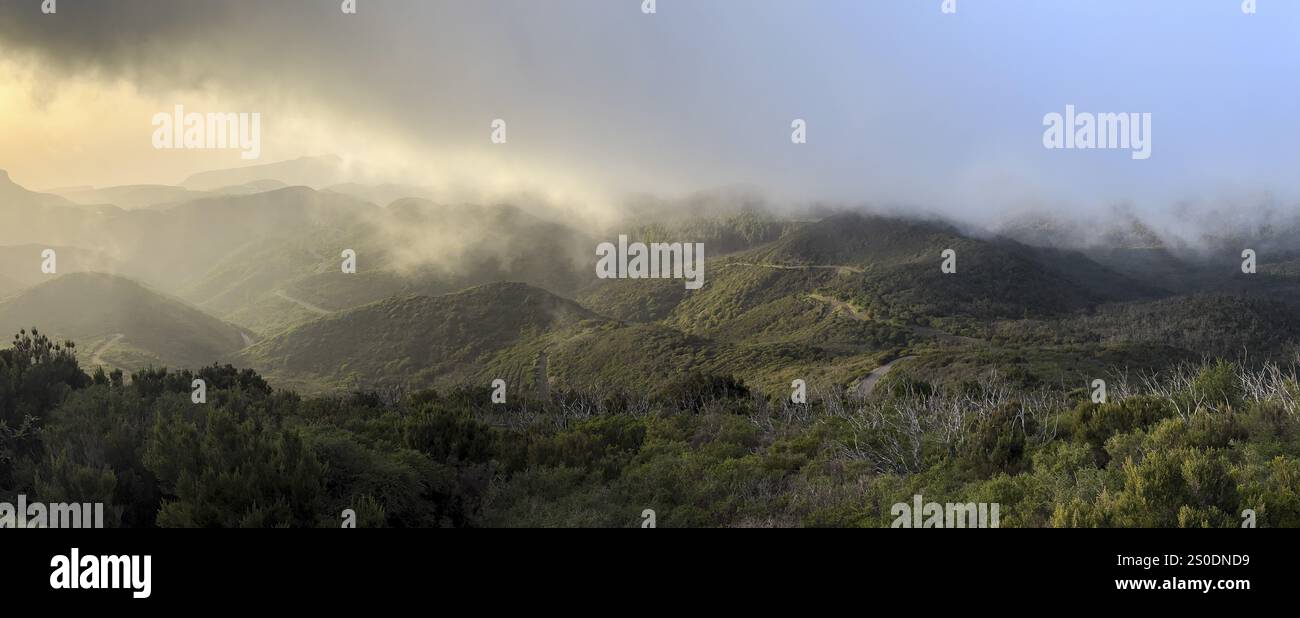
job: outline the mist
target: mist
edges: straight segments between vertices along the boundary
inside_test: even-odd
[[[1238,199],[1266,191],[1283,201],[1295,197],[1296,86],[1276,76],[1295,74],[1300,54],[1278,52],[1299,45],[1300,8],[1280,2],[1255,15],[1243,15],[1234,2],[1064,2],[1028,10],[1019,2],[964,2],[953,16],[940,12],[938,2],[663,2],[655,15],[643,15],[638,3],[589,0],[414,3],[376,0],[361,2],[357,15],[343,15],[333,0],[157,2],[62,0],[57,15],[41,15],[38,1],[0,1],[0,47],[9,61],[42,75],[26,94],[32,114],[55,107],[65,84],[128,85],[145,109],[168,110],[179,96],[200,94],[223,111],[261,110],[266,117],[267,160],[332,153],[368,165],[386,180],[494,192],[532,191],[601,207],[629,194],[683,195],[720,186],[754,186],[777,203],[830,201],[917,204],[958,218],[982,221],[1027,208],[1059,213],[1107,212],[1118,202],[1152,214],[1179,202],[1226,194]],[[1109,151],[1052,151],[1041,148],[1042,117],[1069,104],[1100,112],[1149,112],[1154,116],[1153,157],[1143,162]],[[84,181],[68,156],[28,151],[20,160],[4,162],[16,177],[63,178],[58,184],[122,184],[108,176]],[[169,156],[142,146],[119,175],[139,182],[151,163]],[[498,117],[510,124],[509,144],[492,145],[489,124]],[[796,117],[808,122],[808,144],[791,145],[790,124]],[[1095,46],[1093,32],[1124,45]],[[190,172],[220,166],[197,158]],[[145,118],[122,117],[118,122],[144,127]],[[229,167],[241,164],[232,152],[223,154]],[[17,144],[2,153],[17,159]]]

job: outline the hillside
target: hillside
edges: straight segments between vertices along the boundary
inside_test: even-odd
[[[346,226],[309,225],[285,226],[281,235],[248,242],[240,250],[212,263],[203,276],[192,278],[179,295],[214,314],[268,336],[327,313],[357,307],[395,296],[435,296],[489,283],[515,280],[566,295],[591,280],[593,270],[584,263],[595,259],[584,250],[595,242],[567,226],[538,218],[511,206],[443,206],[422,200],[406,199],[374,211],[365,223]],[[358,254],[357,274],[343,274],[340,269],[340,248],[354,249]]]
[[[192,190],[207,191],[265,180],[274,180],[286,185],[319,188],[342,183],[346,176],[342,160],[333,156],[306,157],[280,162],[209,171],[193,174],[180,183],[181,187]]]
[[[677,280],[617,280],[597,282],[577,297],[586,307],[618,319],[683,333],[706,343],[686,366],[737,376],[766,389],[789,383],[789,378],[811,376],[831,383],[849,386],[888,359],[907,355],[921,357],[913,364],[934,369],[918,379],[965,378],[1024,357],[1024,370],[1042,380],[1056,380],[1081,369],[1069,367],[1083,353],[1096,358],[1096,365],[1140,359],[1144,366],[1160,366],[1159,358],[1168,352],[1170,361],[1185,359],[1196,342],[1230,341],[1212,325],[1195,326],[1184,316],[1167,315],[1182,299],[1160,300],[1170,293],[1101,265],[1077,251],[1030,246],[1002,237],[977,237],[944,223],[865,214],[843,214],[790,229],[770,244],[709,260],[704,289],[687,293]],[[566,368],[600,356],[603,342],[566,362],[563,344],[551,344],[552,375],[563,376]],[[1146,330],[1170,318],[1160,331],[1124,337],[1115,317],[1143,311]],[[1232,297],[1204,300],[1196,311],[1202,316],[1231,315],[1235,310]],[[939,269],[943,249],[957,250],[958,272],[947,276]],[[952,373],[941,359],[964,358],[962,371]],[[603,374],[595,362],[584,372],[589,380]],[[1180,341],[1172,332],[1183,325],[1193,332]],[[1268,336],[1251,334],[1256,343],[1268,341]],[[623,330],[601,336],[619,340]]]
[[[96,188],[84,187],[56,190],[56,194],[78,204],[86,205],[111,204],[124,209],[161,208],[206,196],[206,193],[191,191],[185,188],[166,185],[127,185],[123,186]]]
[[[13,182],[5,170],[0,170],[0,245],[24,245],[35,241],[57,245],[92,246],[83,242],[96,227],[96,223],[115,217],[121,210],[111,206],[93,207],[79,205],[59,196],[31,191]]]
[[[18,281],[0,273],[0,300],[1,300],[21,290],[27,286]]]
[[[1039,219],[1008,230],[1035,245],[942,221],[848,211],[811,221],[772,215],[759,202],[698,197],[675,204],[667,220],[644,207],[617,226],[641,241],[704,241],[708,258],[703,289],[689,292],[675,280],[596,280],[593,273],[595,239],[574,222],[551,218],[553,211],[502,204],[447,204],[415,196],[426,190],[398,185],[339,184],[323,191],[258,177],[272,164],[207,177],[203,189],[151,186],[64,190],[83,199],[111,197],[137,209],[79,205],[10,185],[9,192],[23,199],[2,206],[0,212],[32,234],[59,239],[60,274],[105,270],[147,283],[265,342],[237,357],[267,372],[276,383],[314,391],[388,383],[417,384],[480,383],[496,374],[520,377],[545,353],[550,383],[557,388],[609,387],[648,393],[693,370],[732,375],[767,389],[809,376],[848,387],[892,358],[918,357],[903,367],[943,367],[941,359],[960,355],[974,372],[1026,351],[1037,374],[1056,376],[1079,353],[1158,364],[1161,355],[1182,358],[1200,344],[1220,351],[1234,342],[1226,325],[1238,310],[1254,316],[1245,342],[1282,354],[1291,327],[1265,328],[1268,312],[1300,305],[1300,258],[1280,249],[1262,254],[1258,277],[1235,275],[1221,256],[1174,255],[1150,229],[1130,221],[1102,235],[1103,246],[1064,242],[1076,230]],[[232,356],[243,344],[198,345],[189,352],[127,333],[104,315],[105,326],[78,328],[85,353],[129,367]],[[509,289],[508,280],[582,313],[582,319],[555,322],[514,315],[508,298],[471,311],[454,300]],[[0,296],[50,281],[37,269],[40,244],[0,248]],[[358,252],[358,273],[339,272],[344,247]],[[942,274],[939,267],[945,248],[957,251],[957,274]],[[1239,305],[1237,296],[1268,295],[1278,306]],[[1172,295],[1209,292],[1190,304]],[[403,343],[399,332],[417,333]]]
[[[1103,303],[1156,293],[1147,286],[1098,265],[1080,254],[1036,249],[1006,240],[983,240],[970,237],[945,224],[868,215],[844,214],[803,226],[766,245],[709,261],[704,289],[688,294],[676,292],[662,282],[609,282],[583,292],[583,300],[604,313],[624,319],[661,320],[685,331],[730,339],[767,335],[793,335],[810,324],[796,316],[812,309],[804,302],[813,296],[850,302],[873,320],[922,324],[939,317],[987,318],[1058,315]],[[944,249],[957,251],[957,274],[945,275],[939,269]]]
[[[73,206],[74,203],[58,195],[31,191],[21,186],[13,181],[6,170],[0,169],[0,207],[4,208],[19,209],[38,207],[60,207]]]
[[[425,385],[467,377],[497,351],[586,320],[599,320],[598,316],[576,304],[540,289],[517,283],[498,283],[435,297],[423,296],[396,297],[326,316],[265,340],[237,354],[236,362],[257,368],[273,378],[301,385],[307,390],[376,384]]]
[[[1150,287],[1094,263],[1082,254],[1031,248],[1000,237],[986,239],[962,233],[949,225],[869,216],[845,215],[822,221],[776,249],[770,259],[785,260],[837,259],[864,270],[860,280],[842,279],[830,286],[832,292],[854,302],[873,314],[921,324],[934,318],[957,317],[981,320],[1000,317],[1061,315],[1111,301],[1157,294]],[[945,274],[939,268],[945,249],[956,251],[957,273]],[[835,253],[826,256],[828,245]]]
[[[0,277],[11,282],[15,290],[49,281],[61,274],[88,272],[115,273],[123,268],[118,261],[105,254],[76,247],[27,244],[29,245],[0,246]],[[43,252],[49,248],[56,252],[57,273],[53,275],[42,272]]]
[[[359,227],[363,218],[378,208],[366,202],[337,193],[318,192],[305,187],[292,187],[254,193],[227,195],[215,193],[165,209],[125,210],[112,205],[79,206],[62,198],[29,192],[4,178],[0,180],[0,194],[17,196],[11,199],[0,199],[0,245],[32,245],[76,247],[117,258],[112,271],[153,285],[172,293],[209,270],[212,265],[239,254],[251,243],[273,243],[278,239],[312,233],[323,228],[345,235]],[[95,270],[107,270],[111,266],[101,266]]]
[[[239,330],[179,301],[159,294],[129,279],[96,273],[74,273],[60,276],[51,281],[38,285],[0,302],[0,332],[17,332],[35,327],[41,332],[60,339],[69,339],[79,343],[78,356],[88,366],[98,363],[130,370],[139,369],[149,365],[192,368],[210,364],[242,348],[245,341]]]
[[[992,335],[1018,345],[1075,344],[1123,345],[1159,349],[1178,349],[1188,356],[1212,355],[1229,359],[1243,355],[1288,360],[1300,338],[1300,317],[1284,303],[1259,295],[1200,294],[1145,302],[1107,304],[1091,312],[1056,321],[1020,320],[997,323],[989,329]]]

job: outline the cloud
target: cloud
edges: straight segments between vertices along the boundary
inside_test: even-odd
[[[1058,3],[1026,12],[1013,3],[989,3],[946,16],[927,2],[864,3],[856,0],[662,3],[657,15],[643,15],[638,2],[601,0],[359,1],[357,16],[342,15],[338,0],[60,0],[58,15],[40,15],[38,0],[0,0],[0,48],[5,59],[39,75],[27,85],[33,114],[56,104],[68,86],[129,84],[138,100],[116,124],[130,124],[140,109],[167,108],[179,98],[264,113],[268,159],[332,152],[392,173],[394,180],[496,194],[525,191],[598,204],[628,193],[683,195],[717,186],[752,185],[778,203],[818,201],[908,203],[966,218],[982,219],[1033,206],[1068,212],[1101,212],[1121,201],[1146,209],[1212,193],[1228,182],[1240,183],[1243,192],[1271,191],[1282,199],[1297,193],[1292,149],[1300,130],[1291,116],[1298,86],[1275,80],[1300,68],[1300,44],[1289,27],[1300,15],[1300,6],[1274,6],[1269,16],[1244,17],[1193,3],[1135,8],[1121,0]],[[1041,147],[1041,118],[1069,104],[1094,112],[1151,112],[1155,117],[1154,156],[1138,163],[1119,152],[1048,151]],[[508,122],[509,144],[490,144],[490,123],[498,117]],[[790,144],[791,119],[808,120],[809,144]],[[142,154],[134,170],[175,169],[175,157],[160,165]],[[1096,31],[1125,45],[1098,45]],[[58,169],[91,170],[59,159]],[[212,164],[196,158],[190,172]]]

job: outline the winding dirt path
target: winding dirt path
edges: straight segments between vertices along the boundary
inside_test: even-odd
[[[763,263],[737,262],[729,262],[720,266],[722,267],[733,266],[743,266],[765,268],[781,270],[793,270],[798,271],[819,269],[822,270],[835,270],[842,274],[861,274],[865,272],[864,268],[846,265],[786,265]]]
[[[870,315],[865,311],[860,310],[856,307],[849,303],[835,298],[817,294],[807,294],[808,298],[820,302],[830,304],[834,310],[841,310],[846,312],[855,319],[861,321],[871,321]]]
[[[923,337],[932,338],[943,343],[954,344],[976,344],[983,343],[982,340],[966,336],[954,335],[938,329],[914,325],[906,325],[913,334]],[[861,310],[849,303],[836,298],[818,294],[808,294],[807,298],[831,305],[833,309],[844,311],[856,319],[862,321],[869,321],[872,317],[865,311]]]
[[[788,265],[742,262],[728,262],[722,266],[743,266],[785,270],[809,270],[814,269],[835,270],[840,274],[861,274],[865,272],[864,268],[845,265]],[[893,360],[875,369],[857,383],[854,389],[858,396],[865,397],[871,394],[879,383],[898,363],[915,358],[917,356],[905,356]],[[907,326],[914,334],[950,344],[983,343],[980,340],[968,337],[955,335],[933,328],[911,325]],[[860,321],[870,321],[871,317],[867,312],[860,310],[851,304],[835,298],[817,294],[808,294],[807,298],[828,304],[835,310],[841,310]]]
[[[894,367],[898,363],[907,360],[917,358],[916,356],[903,356],[877,368],[871,372],[858,383],[855,389],[857,395],[864,398],[873,392],[881,379],[885,377]]]
[[[276,290],[275,295],[285,300],[298,305],[307,310],[320,315],[329,315],[335,312],[290,296],[282,290]]]
[[[91,366],[99,366],[104,365],[102,355],[123,339],[126,335],[118,333],[113,335],[110,339],[99,346],[91,355],[88,364]]]
[[[877,368],[861,379],[854,388],[854,392],[859,396],[864,398],[872,393],[881,379],[885,377],[897,363],[918,357],[914,356],[903,356]],[[925,337],[932,338],[943,343],[953,344],[982,343],[981,340],[963,336],[953,335],[937,329],[913,325],[907,326],[914,334]],[[808,294],[807,298],[828,304],[835,310],[841,310],[847,313],[859,321],[870,321],[870,315],[847,302],[820,294]]]

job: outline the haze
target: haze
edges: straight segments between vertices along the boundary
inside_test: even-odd
[[[1238,0],[1159,1],[1087,0],[1046,3],[988,0],[959,0],[956,15],[941,13],[939,0],[658,2],[658,14],[643,15],[640,0],[360,1],[358,15],[342,15],[338,0],[234,1],[59,0],[57,15],[42,15],[38,0],[0,0],[0,166],[28,188],[177,182],[200,170],[246,165],[235,151],[161,151],[152,149],[150,117],[181,102],[194,111],[261,112],[265,120],[262,163],[320,154],[341,155],[361,177],[466,192],[526,191],[595,211],[627,194],[677,195],[716,187],[745,186],[783,202],[897,203],[968,218],[1028,209],[1074,213],[1121,204],[1152,212],[1181,201],[1289,201],[1296,193],[1300,5],[1262,0],[1257,15],[1243,15]],[[1141,162],[1115,151],[1050,151],[1041,146],[1041,118],[1068,105],[1097,112],[1152,112],[1153,157]],[[509,122],[509,144],[491,145],[489,124],[497,117]],[[808,121],[809,144],[791,145],[789,124],[797,117]]]

